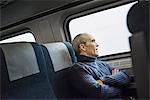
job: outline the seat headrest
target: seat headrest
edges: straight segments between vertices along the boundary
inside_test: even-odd
[[[127,24],[128,28],[131,33],[136,33],[142,31],[146,32],[146,33],[148,32],[149,24],[149,6],[150,2],[146,1],[139,1],[139,2],[132,6],[128,13],[127,18]]]
[[[8,70],[9,80],[12,81],[25,77],[30,75],[35,74],[40,72],[37,61],[35,53],[33,48],[31,44],[29,43],[7,43],[9,44],[4,44],[0,45],[0,46],[2,49],[4,56],[5,57],[1,59],[5,59],[7,70]]]
[[[62,43],[64,42],[59,42],[55,43],[48,43],[43,45],[47,48],[47,50],[50,56],[51,62],[52,60],[52,64],[54,68],[54,70],[55,72],[61,70],[72,66],[72,64],[76,62],[76,59],[74,51],[70,43],[68,42]]]

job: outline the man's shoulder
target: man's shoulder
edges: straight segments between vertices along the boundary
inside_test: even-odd
[[[75,63],[71,68],[71,72],[73,73],[76,72],[80,72],[80,75],[83,71],[85,74],[85,72],[89,74],[91,74],[91,69],[89,65],[83,62],[77,62],[79,63]]]
[[[91,66],[89,64],[82,62],[78,62],[74,64],[71,68],[72,69],[77,69],[77,70],[81,69],[82,70],[86,70],[90,69]]]
[[[76,63],[71,67],[74,68],[83,68],[86,64],[82,62],[78,62]]]

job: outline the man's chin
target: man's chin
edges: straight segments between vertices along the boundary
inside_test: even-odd
[[[100,54],[95,54],[95,57],[98,57],[99,55]]]

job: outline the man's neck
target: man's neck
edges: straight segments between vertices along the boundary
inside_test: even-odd
[[[90,57],[96,57],[94,56],[88,55],[87,53],[81,53],[78,55]]]
[[[82,51],[79,55],[87,56],[90,57],[87,53],[83,52]]]

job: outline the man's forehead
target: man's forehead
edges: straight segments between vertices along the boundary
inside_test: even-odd
[[[85,40],[95,40],[95,38],[91,35],[87,33],[85,33],[82,35]]]

